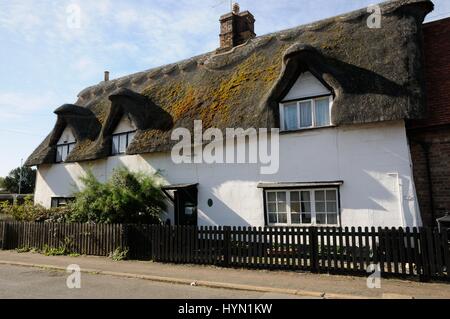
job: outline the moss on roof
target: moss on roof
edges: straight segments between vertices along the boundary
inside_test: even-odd
[[[430,0],[396,0],[381,4],[382,14],[382,27],[378,29],[368,29],[366,22],[369,15],[365,9],[291,29],[255,38],[225,53],[212,52],[169,65],[142,72],[85,89],[79,95],[76,104],[90,110],[102,127],[96,138],[84,138],[69,156],[68,161],[79,161],[108,156],[110,141],[110,128],[121,113],[133,113],[141,123],[135,138],[128,150],[129,154],[169,151],[174,142],[170,140],[172,129],[179,127],[193,129],[193,120],[202,120],[205,128],[249,127],[266,128],[279,127],[278,103],[302,71],[309,70],[334,91],[335,96],[333,120],[336,125],[419,118],[424,113],[422,67],[422,40],[421,25],[426,14],[434,8]],[[54,137],[60,131],[55,129],[28,159],[27,166],[53,162],[52,154]],[[119,89],[130,90],[119,94],[127,97],[115,99],[109,97]]]

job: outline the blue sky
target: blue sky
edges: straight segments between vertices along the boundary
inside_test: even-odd
[[[229,0],[211,0],[77,0],[0,0],[0,151],[0,176],[5,176],[12,169],[20,165],[21,158],[25,159],[51,130],[56,120],[53,110],[65,103],[73,103],[81,90],[102,80],[104,71],[109,70],[113,78],[147,69],[213,50],[218,47],[219,16],[229,11]],[[251,11],[256,17],[256,33],[260,35],[310,22],[364,7],[377,1],[370,0],[240,0],[241,9]],[[436,10],[429,15],[428,21],[450,16],[450,0],[435,0]],[[71,28],[68,22],[74,3],[80,8],[80,28]]]

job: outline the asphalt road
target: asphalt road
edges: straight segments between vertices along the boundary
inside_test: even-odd
[[[81,273],[81,289],[67,289],[66,281],[69,274],[62,272],[23,267],[0,265],[0,299],[83,299],[207,299],[283,299],[296,297],[295,296],[250,292],[236,291],[224,289],[218,289],[161,283],[138,279],[131,279],[100,275]]]

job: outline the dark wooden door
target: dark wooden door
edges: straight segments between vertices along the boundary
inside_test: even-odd
[[[197,199],[197,189],[191,188],[193,189],[184,189],[175,191],[174,197],[175,201],[175,225],[192,226],[197,226],[198,222],[197,221],[198,216],[197,209],[198,202]]]

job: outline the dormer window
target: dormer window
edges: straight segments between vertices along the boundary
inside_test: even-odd
[[[327,88],[309,72],[302,74],[280,104],[280,117],[281,121],[280,126],[282,131],[291,131],[305,129],[331,126],[331,110],[333,99],[331,91]]]
[[[131,119],[127,116],[123,116],[112,136],[112,149],[111,153],[114,155],[125,154],[129,145],[130,145],[133,140],[136,133],[136,128],[134,124]]]
[[[56,145],[56,163],[61,163],[66,161],[69,155],[75,147],[76,143],[76,140],[73,134],[71,129],[67,126]]]

